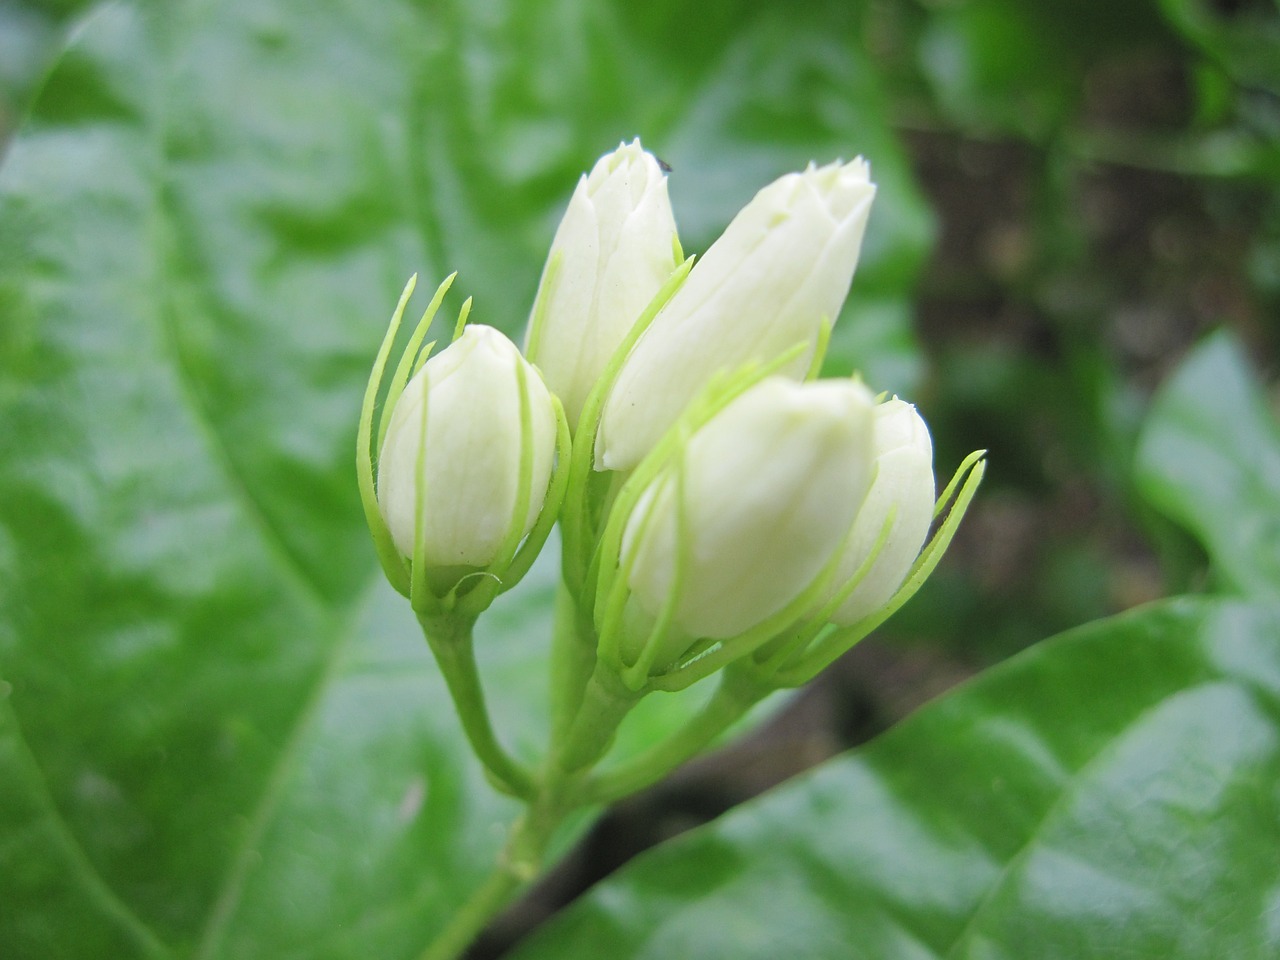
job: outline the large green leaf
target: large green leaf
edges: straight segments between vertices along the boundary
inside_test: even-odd
[[[1080,960],[1123,957],[1135,960],[1264,960],[1280,953],[1280,790],[1280,610],[1219,600],[1174,600],[1072,631],[998,667],[967,687],[923,709],[879,740],[646,855],[604,883],[516,954],[522,960],[568,957],[810,958]]]
[[[1280,595],[1280,429],[1238,343],[1223,331],[1201,343],[1158,393],[1141,437],[1136,464],[1136,479],[1148,501],[1189,530],[1205,546],[1212,560],[1214,571],[1226,589],[1262,596]]]
[[[883,188],[861,282],[887,322],[843,363],[908,372],[913,362],[903,303],[927,238],[927,220],[865,70],[843,57],[850,35],[841,5],[817,6],[796,17],[713,3],[706,22],[688,31],[677,4],[619,12],[603,2],[489,0],[428,4],[399,0],[189,0],[99,4],[74,31],[0,169],[0,953],[11,958],[411,957],[489,867],[515,808],[482,783],[407,606],[380,581],[355,494],[351,454],[361,388],[395,296],[411,271],[433,280],[456,267],[481,319],[514,331],[522,324],[557,214],[581,169],[623,137],[638,134],[674,163],[673,194],[688,207],[690,249],[699,249],[764,180],[808,159],[867,152]],[[499,724],[517,752],[532,756],[545,728],[545,646],[555,561],[550,558],[482,627],[481,655]],[[632,750],[688,712],[680,697],[652,698],[621,742]],[[775,138],[772,117],[791,116],[785,139]],[[668,42],[676,35],[695,55],[683,57]]]

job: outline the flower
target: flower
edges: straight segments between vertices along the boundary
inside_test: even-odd
[[[786,175],[761,190],[728,226],[644,332],[623,365],[605,403],[596,439],[595,465],[598,470],[633,469],[716,372],[736,370],[751,362],[771,362],[802,343],[806,349],[779,372],[798,379],[809,369],[824,329],[835,321],[850,286],[875,189],[866,162],[859,158],[847,164],[836,163]]]
[[[877,405],[874,412],[874,474],[869,491],[857,515],[839,565],[835,583],[844,586],[870,556],[884,533],[883,541],[868,570],[830,618],[839,625],[850,625],[882,608],[899,589],[920,552],[932,523],[935,498],[931,438],[926,424],[912,405],[895,397]],[[887,521],[891,523],[886,534],[883,530]]]
[[[410,380],[393,408],[378,462],[377,505],[395,546],[407,559],[414,557],[415,531],[421,529],[429,582],[436,593],[445,594],[465,575],[499,560],[503,549],[529,532],[542,510],[550,482],[556,445],[556,417],[552,398],[539,376],[505,335],[492,327],[470,324],[452,344],[426,362]]]
[[[576,425],[587,396],[630,329],[678,263],[677,232],[668,196],[666,178],[655,158],[643,149],[638,138],[603,156],[580,180],[554,237],[530,319],[526,350],[529,360],[538,365],[552,391],[562,400],[570,425]]]
[[[868,389],[851,380],[799,383],[774,375],[729,402],[675,451],[671,460],[641,494],[627,519],[618,564],[639,610],[630,612],[631,622],[657,622],[669,607],[672,630],[659,639],[653,662],[659,669],[679,659],[695,638],[727,638],[740,635],[779,613],[815,582],[841,546],[870,484],[874,401]],[[622,644],[624,658],[637,660],[647,631],[629,628]]]

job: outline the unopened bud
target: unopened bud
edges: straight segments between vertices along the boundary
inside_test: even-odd
[[[408,383],[395,406],[378,461],[377,502],[395,547],[408,559],[414,556],[416,530],[421,530],[428,581],[436,594],[446,594],[462,577],[494,562],[518,525],[520,538],[530,531],[543,508],[552,472],[557,432],[553,400],[539,376],[505,335],[490,326],[470,325],[452,345],[430,359]],[[530,453],[522,470],[522,445],[528,443]]]
[[[570,424],[575,427],[587,396],[630,329],[676,266],[676,228],[668,196],[666,177],[655,158],[635,140],[602,157],[577,185],[553,241],[530,320],[527,350],[530,361],[538,365],[552,391],[561,399]]]
[[[687,280],[657,315],[625,361],[605,403],[596,442],[596,469],[625,470],[634,467],[655,444],[716,372],[738,370],[751,363],[769,363],[801,343],[809,346],[779,371],[799,380],[812,364],[824,327],[833,324],[848,293],[875,191],[866,162],[859,158],[848,164],[835,163],[784,176],[760,191],[695,265]]]
[[[619,561],[635,604],[621,649],[628,662],[637,660],[646,639],[636,620],[655,622],[668,613],[671,629],[661,633],[651,659],[657,668],[665,668],[684,654],[692,638],[734,638],[780,612],[810,586],[836,556],[870,483],[873,398],[863,385],[849,380],[800,383],[772,376],[735,398],[693,435],[640,497],[626,524]]]

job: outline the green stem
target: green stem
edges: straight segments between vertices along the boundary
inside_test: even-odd
[[[538,876],[549,840],[567,812],[552,793],[544,790],[533,800],[528,811],[514,825],[496,868],[455,913],[448,924],[420,955],[420,960],[453,960],[463,954],[493,917],[523,888]]]
[[[497,868],[457,913],[438,939],[422,954],[422,960],[452,960],[468,946],[492,916],[521,888],[539,875],[551,837],[566,815],[583,804],[581,787],[584,774],[581,770],[605,750],[632,699],[615,698],[594,676],[587,677],[579,710],[564,722],[564,736],[553,740],[548,762],[527,800],[528,808],[513,827]]]
[[[501,864],[452,917],[448,925],[420,955],[420,960],[452,960],[462,954],[488,922],[509,900],[521,886],[521,881],[507,865]]]
[[[584,624],[580,617],[578,606],[569,590],[562,582],[557,593],[551,661],[551,742],[560,743],[564,741],[579,710],[596,662],[596,640],[594,632],[589,623]]]
[[[719,687],[701,710],[674,733],[645,752],[614,769],[592,779],[585,785],[584,798],[588,803],[609,803],[631,794],[659,780],[697,754],[740,718],[773,689],[747,673],[730,667],[723,672]]]
[[[598,662],[584,689],[581,703],[566,735],[561,739],[554,741],[548,767],[548,777],[551,782],[568,780],[576,773],[595,764],[607,751],[614,741],[618,727],[625,716],[644,693],[626,688],[614,672]]]
[[[642,694],[627,689],[613,672],[595,663],[594,632],[582,627],[572,597],[563,589],[558,601],[553,676],[556,685],[553,739],[544,770],[536,781],[502,749],[494,735],[485,706],[472,646],[473,618],[456,616],[420,617],[425,634],[439,662],[472,748],[497,783],[528,802],[527,810],[515,824],[497,866],[420,955],[420,960],[456,960],[497,912],[540,873],[550,839],[567,814],[585,804],[584,788],[588,770],[608,751],[620,722]]]
[[[440,667],[470,745],[497,787],[510,794],[528,799],[535,794],[531,775],[498,742],[487,709],[482,685],[475,660],[472,636],[474,617],[444,615],[439,617],[419,617],[426,638]]]

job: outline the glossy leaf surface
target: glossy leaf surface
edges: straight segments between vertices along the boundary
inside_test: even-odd
[[[1225,333],[1212,336],[1197,348],[1158,394],[1140,442],[1136,466],[1137,480],[1148,501],[1191,532],[1209,552],[1213,570],[1225,588],[1247,594],[1273,597],[1280,593],[1280,429],[1238,343]]]
[[[428,283],[457,268],[478,320],[519,332],[558,213],[581,170],[621,139],[638,134],[670,161],[690,251],[700,249],[764,181],[810,159],[867,152],[882,183],[877,239],[865,255],[866,296],[888,320],[842,363],[909,374],[914,364],[903,296],[921,259],[929,225],[866,72],[836,56],[841,14],[835,5],[787,19],[715,4],[677,69],[662,44],[677,8],[618,13],[607,3],[476,3],[233,1],[94,4],[70,34],[0,168],[0,956],[11,958],[413,957],[490,866],[516,806],[493,795],[461,741],[451,709],[406,604],[381,582],[356,497],[351,454],[362,386],[397,293],[414,270]],[[545,653],[555,562],[537,567],[519,593],[481,622],[480,653],[499,727],[520,755],[533,756],[545,728]],[[677,698],[654,698],[621,741],[624,751],[650,741],[689,708]],[[785,138],[767,120],[791,117]]]
[[[1073,631],[1020,656],[919,712],[873,743],[646,855],[595,890],[516,955],[522,960],[575,956],[650,958],[681,956],[741,960],[779,957],[939,960],[1014,958],[1197,960],[1206,957],[1265,959],[1280,950],[1276,912],[1280,881],[1280,651],[1278,610],[1210,599],[1170,601]]]

